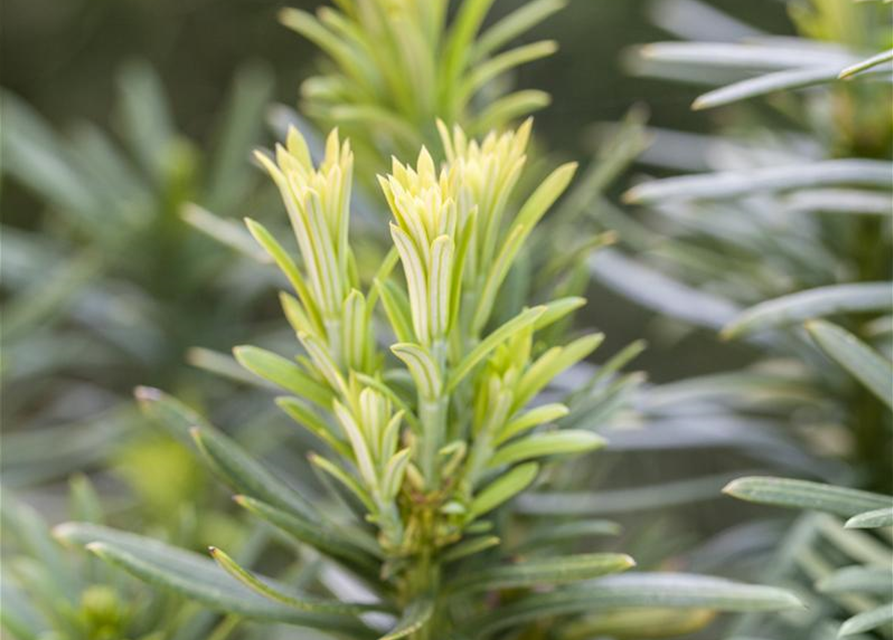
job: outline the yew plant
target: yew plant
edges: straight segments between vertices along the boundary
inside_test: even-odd
[[[530,401],[559,373],[589,355],[602,339],[590,334],[561,347],[536,343],[536,332],[583,305],[583,299],[567,298],[528,308],[495,329],[488,324],[498,292],[530,231],[568,184],[576,166],[559,166],[505,225],[506,204],[521,171],[531,126],[530,120],[515,131],[470,142],[461,129],[440,127],[448,162],[438,168],[424,147],[414,168],[395,160],[390,174],[379,179],[394,220],[389,224],[394,247],[364,295],[355,269],[348,236],[352,156],[349,145],[331,133],[323,162],[314,169],[305,143],[295,129],[273,159],[258,155],[281,191],[305,266],[300,270],[260,224],[249,220],[251,231],[287,275],[298,296],[282,293],[282,306],[307,355],[293,365],[250,346],[236,349],[239,362],[259,375],[301,391],[298,397],[280,398],[279,405],[328,444],[335,457],[311,456],[310,462],[355,500],[377,531],[375,552],[399,605],[415,611],[412,626],[449,617],[440,595],[450,561],[498,543],[485,516],[533,482],[543,456],[587,452],[604,444],[600,437],[585,430],[539,431],[535,428],[568,413],[560,402],[529,408]],[[585,578],[628,568],[633,562],[625,555],[603,554],[578,558],[558,579]],[[388,329],[376,338],[374,310],[381,306]],[[249,579],[217,552],[224,566],[243,579]],[[393,274],[399,260],[403,275]]]
[[[532,0],[484,26],[495,0],[396,0],[339,0],[331,6],[322,5],[314,14],[294,8],[283,9],[279,17],[282,24],[314,43],[324,55],[317,73],[301,83],[301,111],[325,129],[337,126],[349,135],[361,166],[371,162],[378,168],[391,153],[404,157],[415,155],[423,144],[435,145],[438,141],[437,118],[459,123],[472,135],[484,135],[492,129],[500,130],[519,118],[549,105],[550,96],[539,89],[512,90],[506,76],[520,66],[553,55],[558,45],[550,39],[515,45],[515,40],[564,7],[566,0]]]
[[[286,573],[268,579],[225,550],[211,547],[213,560],[143,537],[92,524],[69,523],[55,529],[60,540],[80,545],[143,580],[180,593],[229,616],[312,627],[342,638],[416,639],[516,637],[581,639],[608,632],[646,638],[659,627],[674,636],[708,624],[716,611],[770,611],[800,606],[796,598],[782,589],[740,584],[723,579],[674,573],[611,576],[635,565],[626,553],[575,553],[596,523],[582,520],[529,535],[505,506],[537,480],[547,460],[594,451],[605,441],[589,429],[559,428],[570,408],[560,402],[545,402],[541,394],[557,375],[589,356],[602,340],[598,333],[555,345],[543,330],[585,304],[575,296],[526,307],[505,322],[492,319],[511,268],[535,226],[569,184],[576,165],[560,165],[519,205],[509,204],[524,163],[531,121],[515,130],[470,140],[460,127],[439,126],[446,161],[438,167],[423,147],[413,167],[394,160],[391,173],[378,179],[392,217],[389,227],[393,246],[374,274],[359,274],[349,232],[353,159],[349,143],[330,133],[321,163],[315,165],[304,138],[294,129],[272,155],[256,155],[281,192],[296,239],[300,261],[259,222],[247,220],[249,230],[287,278],[293,291],[280,294],[283,311],[301,348],[293,360],[253,346],[236,347],[236,359],[256,376],[288,392],[276,404],[319,439],[319,452],[309,454],[310,465],[338,502],[313,499],[312,489],[284,481],[271,467],[179,402],[157,390],[143,387],[136,392],[146,411],[182,440],[195,442],[204,459],[236,492],[235,501],[302,549],[297,582]]]

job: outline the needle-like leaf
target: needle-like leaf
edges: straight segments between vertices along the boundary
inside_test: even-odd
[[[388,607],[378,604],[351,603],[334,600],[322,600],[301,595],[292,594],[282,587],[277,586],[268,579],[257,576],[241,566],[221,550],[210,546],[209,553],[218,565],[228,574],[253,591],[268,599],[301,611],[315,613],[356,615],[371,611],[388,611]]]
[[[224,434],[211,430],[194,427],[191,431],[194,440],[222,479],[240,492],[267,502],[285,510],[307,518],[316,519],[320,517],[319,511],[305,498],[295,490],[278,478],[234,441]]]
[[[856,515],[850,518],[845,524],[845,528],[862,529],[888,527],[893,526],[893,506],[888,507],[865,512]]]
[[[890,408],[893,409],[893,364],[847,331],[833,324],[819,320],[806,323],[806,329],[822,349]]]
[[[476,519],[494,509],[510,499],[528,487],[536,477],[540,466],[532,462],[517,466],[499,477],[481,491],[475,498],[470,507],[469,516],[470,520]]]
[[[731,482],[723,489],[723,493],[751,502],[801,509],[809,509],[822,511],[845,517],[851,517],[866,511],[890,507],[891,498],[874,493],[808,481],[759,476],[740,478]]]
[[[225,572],[209,559],[200,555],[172,547],[153,539],[100,526],[81,523],[66,523],[56,528],[54,534],[60,539],[70,544],[82,545],[107,562],[123,569],[141,579],[162,588],[174,591],[216,610],[234,613],[249,618],[275,622],[281,622],[356,634],[356,638],[375,638],[374,634],[355,617],[339,614],[300,611],[265,598],[229,578]]]
[[[723,337],[729,338],[754,332],[759,330],[798,323],[806,320],[838,314],[883,311],[893,308],[893,282],[864,282],[820,287],[795,293],[761,303],[746,310],[722,330]]]
[[[606,443],[605,439],[589,431],[577,430],[564,430],[537,434],[512,442],[500,448],[491,459],[488,466],[494,468],[528,459],[556,455],[584,453],[603,447]]]
[[[626,554],[603,553],[550,557],[519,562],[513,565],[493,567],[464,574],[457,580],[446,587],[453,591],[481,591],[493,589],[508,589],[548,585],[566,584],[594,578],[613,573],[622,572],[636,565],[634,560]]]

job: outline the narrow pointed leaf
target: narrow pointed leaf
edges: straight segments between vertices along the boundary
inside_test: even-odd
[[[320,516],[316,508],[306,499],[291,487],[276,477],[233,440],[221,433],[196,427],[192,431],[193,438],[201,450],[221,477],[239,492],[264,501],[292,513],[317,520]]]
[[[549,545],[576,542],[598,536],[617,536],[621,534],[623,529],[619,524],[613,521],[602,519],[577,519],[572,521],[555,524],[551,519],[546,519],[547,523],[534,530],[517,549],[521,552],[538,550]]]
[[[434,611],[434,602],[432,598],[423,596],[412,602],[406,609],[403,615],[392,630],[380,638],[380,640],[398,640],[411,635],[422,628],[430,619]]]
[[[847,67],[840,72],[838,77],[842,79],[847,79],[863,71],[893,60],[893,48],[882,52]]]
[[[890,507],[891,498],[875,493],[807,481],[770,477],[751,476],[731,481],[722,491],[728,495],[751,502],[801,509],[817,510],[845,517],[851,517],[866,511]]]
[[[477,345],[453,370],[447,386],[447,391],[453,390],[474,368],[478,364],[498,346],[507,340],[536,322],[547,309],[543,306],[538,306],[522,312],[496,329]]]
[[[819,581],[816,586],[820,592],[832,594],[844,594],[852,592],[858,592],[889,596],[893,590],[893,577],[888,567],[850,566],[839,570]]]
[[[365,576],[376,576],[380,569],[378,561],[370,552],[334,528],[317,520],[311,520],[299,514],[289,513],[264,502],[247,496],[236,496],[236,502],[250,512],[280,529],[287,534],[329,556],[344,563],[353,570],[357,570]]]
[[[491,102],[489,106],[483,109],[471,128],[474,133],[484,133],[490,130],[503,128],[507,122],[547,107],[552,102],[549,94],[543,91],[535,90],[521,90],[509,94]]]
[[[383,605],[343,602],[336,600],[324,600],[295,595],[283,588],[275,585],[272,581],[257,576],[241,566],[220,549],[211,546],[209,551],[212,557],[225,572],[256,593],[270,600],[281,603],[289,607],[305,612],[356,615],[366,612],[388,610]]]
[[[893,507],[887,507],[862,513],[852,517],[845,523],[845,528],[876,528],[893,526]]]
[[[559,403],[550,403],[552,404],[541,405],[523,413],[514,418],[507,423],[498,435],[495,442],[498,445],[511,438],[542,424],[554,421],[568,415],[569,411],[568,407]]]
[[[122,109],[121,113],[125,132],[133,149],[159,186],[164,184],[170,170],[175,133],[165,90],[157,73],[151,66],[144,62],[131,62],[123,68],[118,78]]]
[[[530,401],[559,374],[584,359],[600,346],[604,339],[604,333],[583,336],[562,347],[554,347],[548,351],[530,366],[523,376],[518,385],[514,402],[514,409],[520,409]]]
[[[740,81],[700,95],[692,104],[692,109],[697,110],[709,109],[776,92],[793,90],[833,81],[837,79],[839,66],[835,65],[825,66],[787,69]]]
[[[883,161],[856,159],[840,159],[788,166],[781,166],[743,171],[676,177],[648,182],[637,186],[624,194],[624,201],[631,203],[643,204],[698,199],[717,200],[740,197],[756,192],[769,193],[802,188],[844,184],[852,186],[858,185],[888,188],[891,163]]]
[[[233,355],[204,348],[194,347],[187,350],[185,360],[190,365],[226,379],[260,388],[277,389],[276,385],[247,370],[239,364]]]
[[[522,491],[530,485],[536,477],[540,467],[535,463],[530,462],[517,466],[499,477],[481,491],[475,498],[470,507],[469,519],[474,519],[483,515],[496,508]]]
[[[804,66],[804,52],[802,48],[794,46],[782,46],[777,44],[709,42],[659,42],[642,46],[639,53],[646,58],[665,62],[712,67],[753,70],[770,70]],[[835,49],[811,51],[808,62],[813,65],[826,64],[844,65],[850,56]]]
[[[492,589],[507,589],[549,585],[567,584],[623,571],[635,566],[634,560],[626,554],[602,553],[604,554],[583,554],[528,560],[512,565],[495,567],[467,573],[447,587],[454,591],[480,591]]]
[[[331,407],[332,392],[322,384],[305,373],[296,363],[266,350],[250,346],[243,346],[234,348],[234,355],[242,366],[259,376],[297,395],[305,398],[327,409]]]
[[[338,437],[324,420],[300,400],[292,396],[284,396],[276,399],[276,404],[294,420],[325,442],[340,454],[346,457],[350,457],[350,450],[346,443]]]
[[[581,453],[591,451],[602,447],[607,443],[603,438],[589,431],[579,430],[563,430],[536,434],[506,445],[500,448],[490,460],[488,467],[493,468],[533,458],[553,455]]]
[[[322,328],[317,307],[304,278],[293,259],[269,231],[261,224],[249,218],[245,218],[245,223],[249,231],[254,238],[274,261],[286,277],[299,297],[304,310],[308,317],[314,321],[317,331],[321,332]]]
[[[442,377],[439,368],[430,353],[423,346],[410,343],[399,343],[391,346],[391,351],[406,364],[421,395],[426,398],[433,399],[440,395],[443,385]]]
[[[202,416],[175,398],[155,388],[141,386],[134,389],[134,395],[143,413],[153,421],[163,428],[172,436],[182,443],[193,447],[194,443],[189,431],[196,426],[206,429],[213,428]]]
[[[477,634],[485,635],[545,617],[631,608],[661,607],[709,609],[721,611],[773,611],[801,607],[802,603],[790,592],[774,587],[750,585],[719,578],[686,574],[662,573],[631,573],[626,575],[608,576],[585,586],[574,586],[531,595],[491,612],[469,620],[464,628]]]
[[[261,263],[268,263],[273,260],[268,254],[260,249],[255,242],[242,226],[233,220],[222,217],[194,203],[186,203],[181,209],[180,214],[183,220],[199,231],[220,243],[231,248],[240,253]]]
[[[704,609],[641,608],[643,609],[622,609],[602,612],[573,621],[562,627],[562,640],[589,640],[593,638],[669,638],[684,637],[702,629],[715,619],[717,612]],[[734,640],[744,640],[742,637]]]
[[[395,335],[400,342],[412,342],[414,338],[414,332],[411,317],[411,313],[408,300],[400,289],[390,281],[375,280],[375,289],[378,293],[390,325]]]
[[[376,507],[370,495],[356,479],[337,465],[319,455],[312,454],[308,457],[312,464],[336,480],[342,485],[362,503],[369,512],[376,512]]]
[[[545,304],[546,309],[542,316],[538,319],[534,325],[535,330],[540,330],[560,320],[586,304],[586,299],[578,296],[571,296],[551,301]]]
[[[200,555],[170,546],[153,539],[105,527],[80,523],[66,523],[56,528],[53,534],[67,543],[85,546],[104,560],[153,585],[170,590],[197,601],[211,609],[239,615],[247,618],[286,623],[355,634],[357,638],[372,638],[376,637],[359,620],[351,616],[303,612],[266,599],[229,578],[226,573],[211,560]]]
[[[792,324],[815,318],[838,314],[857,313],[889,310],[893,305],[893,282],[871,282],[828,286],[802,291],[763,302],[746,310],[723,329],[722,335],[727,338],[749,333],[763,329]]]
[[[209,174],[207,203],[211,209],[223,208],[238,200],[250,185],[251,174],[247,171],[248,157],[252,147],[263,133],[263,115],[268,106],[274,86],[273,74],[267,66],[259,63],[248,63],[238,69],[228,96],[225,114],[211,157],[213,161]]]
[[[876,608],[856,615],[845,621],[838,632],[838,637],[845,637],[870,631],[881,628],[885,626],[889,627],[893,622],[893,603],[887,603]]]
[[[496,536],[481,536],[474,538],[468,538],[458,543],[451,547],[443,554],[442,559],[443,563],[450,563],[481,552],[494,547],[500,544],[501,539]]]
[[[807,330],[823,351],[857,379],[876,396],[893,410],[893,364],[848,332],[834,324],[823,321],[812,321],[806,324]]]
[[[473,59],[479,60],[496,51],[512,40],[526,32],[551,15],[562,9],[566,4],[566,0],[533,0],[524,4],[498,21],[482,33],[475,44]]]

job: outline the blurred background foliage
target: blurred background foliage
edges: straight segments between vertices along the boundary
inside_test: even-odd
[[[79,0],[60,5],[44,0],[10,0],[3,5],[2,85],[27,101],[54,126],[67,131],[85,119],[107,130],[120,131],[120,115],[114,107],[123,64],[134,59],[148,61],[163,81],[177,128],[200,148],[209,148],[235,71],[247,59],[266,65],[275,77],[274,98],[284,104],[295,106],[300,82],[313,73],[317,53],[312,44],[283,27],[275,17],[284,4],[258,0],[170,2]],[[693,131],[705,131],[712,121],[689,111],[698,90],[630,76],[622,62],[628,47],[667,36],[650,18],[656,5],[644,0],[572,0],[567,7],[520,41],[553,38],[560,44],[556,55],[523,67],[516,74],[518,89],[537,88],[552,94],[552,105],[537,115],[537,133],[557,152],[571,158],[586,157],[596,149],[595,123],[617,122],[633,104],[640,102],[649,106],[651,125]],[[729,362],[742,362],[749,356],[745,348],[719,344],[712,335],[698,335],[680,343],[670,339],[654,342],[654,319],[620,297],[598,290],[588,311],[608,336],[607,348],[617,349],[639,337],[652,338],[652,346],[639,361],[654,379],[672,379],[681,373],[716,371]],[[783,3],[769,0],[747,3],[717,0],[710,3],[771,32],[783,34],[793,30]],[[28,193],[5,179],[3,186],[3,215],[6,222],[25,227],[38,226],[40,207]],[[488,23],[524,4],[517,0],[496,2]],[[323,3],[299,1],[286,6],[311,10]],[[131,386],[132,380],[121,380],[122,387]]]

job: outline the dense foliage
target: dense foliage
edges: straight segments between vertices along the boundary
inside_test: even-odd
[[[779,640],[893,637],[893,365],[891,361],[893,162],[891,6],[881,1],[792,0],[786,5],[797,36],[775,36],[698,0],[655,0],[650,19],[682,41],[642,44],[625,56],[630,71],[668,84],[710,86],[691,106],[719,114],[699,135],[648,126],[645,110],[636,106],[619,125],[600,125],[596,153],[580,172],[534,134],[532,113],[551,104],[547,92],[512,86],[517,68],[557,52],[553,39],[511,44],[538,34],[549,18],[587,13],[560,0],[535,0],[510,8],[488,0],[339,0],[312,13],[297,8],[280,11],[279,21],[320,49],[316,74],[302,82],[298,109],[271,104],[270,70],[251,63],[238,72],[213,145],[206,150],[177,132],[160,81],[148,65],[130,64],[119,74],[121,143],[92,124],[59,134],[25,100],[3,92],[3,178],[46,205],[30,222],[4,221],[4,388],[2,629],[14,638],[176,640],[274,637],[569,640],[674,637]],[[627,366],[646,348],[638,339],[604,358],[606,335],[593,329],[616,294],[657,314],[657,349],[714,349],[710,338],[742,345],[751,363],[736,370],[720,348],[713,373],[651,383]],[[614,187],[631,166],[640,174],[620,197]],[[264,115],[276,145],[247,153],[264,139]],[[722,499],[715,523],[697,506]]]

